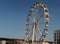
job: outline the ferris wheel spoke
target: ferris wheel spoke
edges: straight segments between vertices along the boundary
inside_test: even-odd
[[[33,20],[34,19],[30,18],[30,21],[33,22]]]
[[[41,36],[42,34],[41,29],[39,27],[38,30],[40,33]]]
[[[29,33],[33,32],[32,31],[32,30],[31,28]]]
[[[40,17],[41,18],[45,15],[43,14],[41,14]]]

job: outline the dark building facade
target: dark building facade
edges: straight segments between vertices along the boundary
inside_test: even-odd
[[[54,33],[54,44],[60,44],[60,30],[55,30]]]

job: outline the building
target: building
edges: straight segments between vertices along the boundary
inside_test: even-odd
[[[24,39],[19,39],[7,38],[0,38],[0,44],[24,44],[25,43]],[[41,43],[45,44],[53,44],[53,42],[47,41]],[[39,44],[41,42],[37,41],[33,44]],[[33,42],[31,40],[27,43],[31,44]]]
[[[23,44],[24,43],[24,39],[19,39],[7,38],[0,38],[0,44]]]
[[[54,33],[54,44],[60,44],[60,30],[55,30]]]

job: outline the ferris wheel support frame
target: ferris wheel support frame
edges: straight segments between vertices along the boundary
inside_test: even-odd
[[[44,12],[44,29],[42,34],[41,32],[41,36],[39,42],[40,40],[45,41],[46,36],[48,32],[48,28],[49,18],[49,13],[47,8],[45,4],[41,2],[36,2],[38,3],[34,4],[32,8],[30,9],[29,14],[27,17],[26,30],[26,36],[25,41],[29,41],[30,34],[29,36],[29,33],[32,32],[28,30],[29,25],[29,21],[31,14],[32,16],[32,12],[36,7],[41,6],[43,8]],[[37,20],[35,18],[33,19],[34,23],[32,26],[32,30],[33,28],[32,33],[32,44],[35,44],[33,43],[38,40],[35,39],[37,39],[36,35],[37,36],[36,32],[37,24]]]

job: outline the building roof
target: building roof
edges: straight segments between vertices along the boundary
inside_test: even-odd
[[[0,40],[15,40],[24,41],[24,39],[20,39],[8,38],[0,38]]]
[[[54,30],[54,32],[60,32],[60,30]]]

